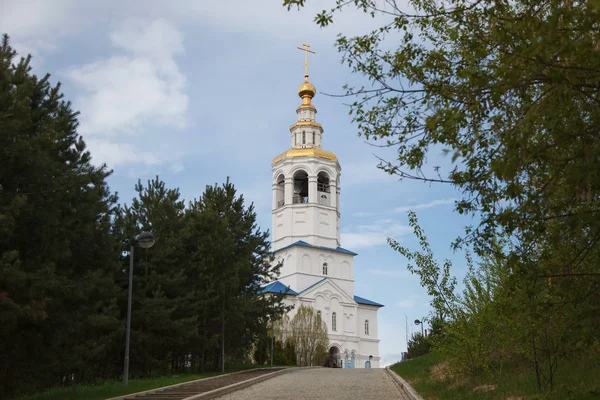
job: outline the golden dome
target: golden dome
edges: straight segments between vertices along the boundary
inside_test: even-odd
[[[292,148],[274,158],[271,164],[273,165],[280,161],[288,158],[301,157],[308,157],[312,156],[330,160],[337,161],[336,155],[332,152],[327,151],[317,148]]]
[[[316,94],[316,90],[315,86],[311,84],[308,80],[305,80],[298,88],[298,93],[299,97],[303,98],[305,96],[310,96],[310,98],[313,98]]]

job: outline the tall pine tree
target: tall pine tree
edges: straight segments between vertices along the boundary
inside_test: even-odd
[[[106,358],[120,325],[116,305],[112,300],[118,292],[111,275],[117,257],[117,249],[110,235],[111,219],[117,196],[110,194],[105,180],[110,173],[105,166],[95,167],[90,162],[90,155],[83,140],[77,132],[77,114],[62,97],[59,85],[51,86],[48,74],[41,79],[31,73],[30,57],[17,60],[5,34],[0,47],[0,398],[19,391],[56,384],[89,379],[106,372]]]

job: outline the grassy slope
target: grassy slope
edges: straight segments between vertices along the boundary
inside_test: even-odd
[[[439,373],[436,378],[432,377],[432,367],[443,362],[442,357],[436,353],[431,353],[425,356],[391,366],[392,370],[404,378],[427,400],[493,400],[518,399],[522,395],[528,400],[583,400],[600,399],[600,363],[590,359],[562,363],[557,373],[553,392],[537,393],[535,375],[531,368],[524,370],[509,366],[504,369],[502,379],[497,383],[483,377],[476,377],[459,379],[451,377],[440,378]],[[474,392],[473,388],[488,384],[496,384],[495,390]]]
[[[211,372],[203,374],[181,374],[148,379],[136,379],[130,380],[127,389],[123,388],[123,384],[122,380],[114,380],[106,381],[95,384],[79,385],[75,385],[68,387],[51,389],[43,392],[18,398],[17,400],[103,400],[109,398],[171,385],[184,382],[213,376],[220,375],[220,372]],[[226,368],[226,373],[234,372],[246,369],[267,367],[262,365],[241,365]]]

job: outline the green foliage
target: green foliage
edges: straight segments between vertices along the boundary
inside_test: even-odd
[[[33,389],[59,383],[69,379],[92,379],[110,367],[112,345],[117,338],[122,341],[123,333],[118,307],[114,300],[120,291],[111,278],[118,259],[118,248],[111,236],[111,216],[117,198],[109,192],[105,179],[111,174],[106,167],[93,167],[85,144],[76,131],[78,115],[62,97],[59,85],[51,87],[48,74],[41,79],[31,73],[30,57],[17,61],[5,35],[0,44],[0,340],[0,397],[4,398],[23,388]]]
[[[301,305],[291,320],[288,315],[284,315],[275,323],[275,333],[279,347],[276,356],[284,365],[289,365],[294,361],[296,365],[303,366],[323,365],[328,356],[329,342],[327,328],[319,312],[315,311],[311,306]]]
[[[296,366],[297,364],[296,350],[295,350],[293,342],[289,337],[285,342],[278,340],[275,341],[274,352],[274,364],[279,365]]]
[[[277,278],[280,268],[272,256],[268,234],[257,227],[254,206],[246,204],[228,179],[224,185],[207,186],[205,192],[186,206],[177,189],[171,189],[157,177],[144,185],[140,181],[135,187],[137,195],[129,205],[117,205],[117,197],[110,193],[106,181],[111,172],[105,166],[95,167],[77,128],[77,114],[62,97],[59,85],[51,87],[48,75],[40,79],[31,73],[30,57],[15,61],[15,52],[4,35],[0,50],[0,251],[0,398],[60,385],[69,386],[122,376],[129,265],[131,239],[142,230],[153,231],[157,243],[150,249],[134,248],[133,304],[130,361],[131,378],[158,376],[175,372],[214,370],[220,365],[246,361],[256,338],[264,334],[269,322],[278,318],[288,309],[281,303],[282,295],[258,296],[261,285]]]
[[[391,369],[406,380],[426,399],[455,400],[496,400],[517,399],[521,398],[541,400],[590,400],[598,398],[600,394],[600,387],[597,377],[600,372],[600,366],[593,357],[585,357],[567,361],[564,367],[557,374],[557,382],[553,391],[538,392],[534,370],[524,368],[517,361],[508,361],[505,366],[502,379],[491,381],[489,376],[482,374],[467,376],[453,374],[448,367],[447,359],[440,353],[433,351],[426,355],[393,365]]]
[[[202,374],[191,374],[185,373],[173,375],[161,376],[156,378],[134,379],[130,380],[127,388],[124,388],[122,380],[111,380],[99,382],[91,384],[75,384],[69,387],[55,388],[36,394],[20,397],[16,400],[100,400],[153,389],[199,379],[221,375],[221,372],[207,372]],[[233,365],[227,367],[226,373],[234,372],[253,368],[258,366],[252,365]]]
[[[431,347],[430,343],[426,337],[420,333],[415,333],[409,340],[407,345],[408,353],[411,358],[418,357],[426,354],[431,351]]]
[[[396,149],[396,160],[382,160],[378,167],[401,178],[450,185],[461,191],[462,197],[456,204],[456,211],[477,217],[478,225],[466,227],[465,235],[453,243],[456,249],[466,246],[483,261],[476,267],[470,264],[464,293],[458,293],[449,262],[437,263],[414,218],[410,219],[423,251],[413,252],[390,243],[409,260],[433,300],[434,316],[445,322],[434,346],[445,352],[454,368],[468,374],[488,373],[499,378],[505,361],[519,358],[534,368],[538,390],[552,389],[560,363],[586,351],[599,340],[600,312],[600,139],[600,97],[600,11],[594,1],[532,0],[469,1],[411,0],[407,7],[394,1],[358,0],[335,0],[314,19],[319,26],[329,26],[342,8],[353,7],[381,21],[380,27],[357,37],[338,36],[337,45],[345,63],[369,82],[363,87],[345,87],[347,96],[359,96],[349,109],[362,137]],[[430,160],[441,151],[447,155],[444,168]],[[304,0],[284,0],[285,7],[303,7]]]

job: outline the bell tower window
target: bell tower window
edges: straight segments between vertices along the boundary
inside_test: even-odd
[[[305,171],[299,170],[294,175],[294,186],[293,203],[295,204],[308,203],[309,192],[308,175]]]
[[[322,266],[323,274],[324,275],[328,275],[328,265],[327,263],[323,263],[323,268]]]
[[[313,145],[316,145],[316,135],[314,131],[312,133],[312,141]]]
[[[302,133],[302,143],[303,145],[306,144],[306,135],[304,130]]]
[[[283,174],[280,174],[277,179],[276,207],[277,208],[282,207],[284,204],[285,200],[285,178]]]
[[[330,181],[328,174],[322,171],[317,176],[317,184],[318,198],[319,204],[330,206],[330,185],[329,183]]]

